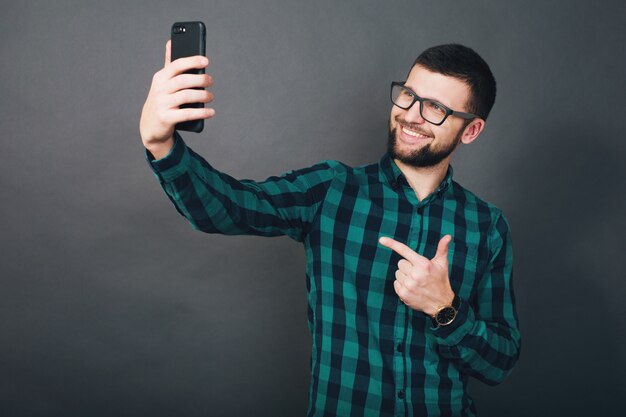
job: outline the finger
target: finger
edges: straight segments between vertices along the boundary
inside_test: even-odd
[[[386,237],[382,237],[379,239],[379,243],[391,249],[407,260],[412,264],[416,266],[428,267],[428,259],[420,255],[402,243],[390,238]]]
[[[165,57],[165,62],[164,66],[167,66],[171,61],[171,40],[168,40],[166,44]]]
[[[164,72],[167,78],[172,78],[178,75],[193,69],[199,69],[207,67],[209,63],[208,59],[206,57],[199,55],[188,57],[179,58],[173,61],[168,65],[164,68]]]
[[[406,304],[410,295],[406,289],[402,284],[400,281],[396,280],[395,282],[394,280],[394,290],[402,302]]]
[[[164,89],[164,91],[171,93],[181,90],[193,88],[204,88],[212,86],[213,82],[212,77],[206,74],[181,74],[169,80],[167,84]]]
[[[404,286],[407,280],[409,279],[407,275],[402,272],[403,271],[396,270],[395,274],[395,278],[396,280],[401,282]]]
[[[177,92],[171,95],[172,101],[171,107],[178,107],[183,104],[194,103],[207,103],[213,100],[214,96],[211,92],[204,90],[186,89]]]
[[[187,121],[212,118],[215,114],[215,110],[212,108],[185,108],[171,111],[168,118],[167,122],[173,124],[182,122]]]
[[[448,266],[448,255],[449,245],[452,239],[452,235],[446,235],[439,241],[436,254],[432,260],[438,263],[443,266]]]
[[[426,268],[422,268],[419,266],[415,266],[406,260],[403,259],[398,262],[398,270],[402,272],[407,278],[405,285],[410,283],[415,284],[421,285],[427,280],[429,275],[431,271],[430,265]]]
[[[398,262],[398,270],[402,271],[405,275],[409,275],[413,266],[410,262],[403,258]]]

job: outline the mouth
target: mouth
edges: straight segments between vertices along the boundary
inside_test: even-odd
[[[411,129],[403,125],[399,125],[401,133],[399,137],[402,141],[411,144],[422,143],[425,141],[432,139],[432,137]]]

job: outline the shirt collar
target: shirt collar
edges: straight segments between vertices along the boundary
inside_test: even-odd
[[[396,190],[405,185],[409,185],[403,173],[388,153],[385,153],[380,160],[379,165],[389,185],[395,190]],[[435,192],[439,194],[442,193],[449,188],[452,182],[453,174],[453,169],[451,165],[449,165],[446,175],[441,183]]]

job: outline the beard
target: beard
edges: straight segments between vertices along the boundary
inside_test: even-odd
[[[436,149],[432,147],[432,143],[429,143],[419,149],[405,153],[401,153],[397,145],[398,140],[396,136],[398,126],[392,130],[390,126],[387,147],[387,151],[391,157],[411,166],[421,168],[428,167],[432,167],[437,165],[451,154],[459,144],[464,129],[460,130],[452,142],[445,147]]]

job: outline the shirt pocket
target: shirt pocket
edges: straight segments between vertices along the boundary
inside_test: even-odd
[[[478,247],[468,245],[463,242],[456,241],[452,241],[449,246],[448,255],[448,272],[452,288],[461,298],[470,299],[478,280],[484,270],[487,261],[480,258]]]

